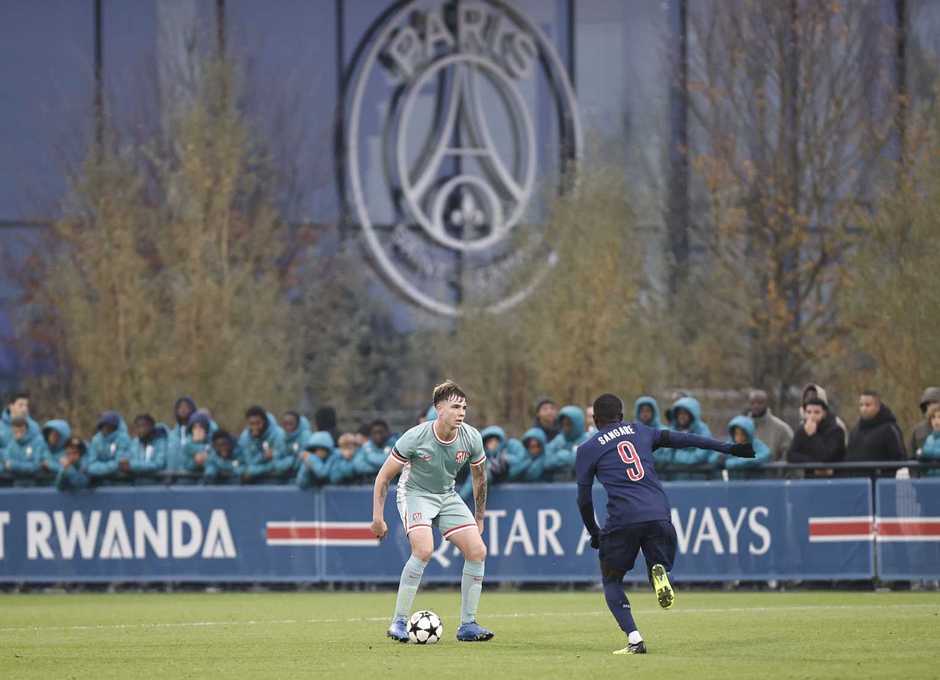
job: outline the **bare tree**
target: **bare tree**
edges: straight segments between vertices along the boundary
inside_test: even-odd
[[[272,206],[257,148],[237,107],[237,82],[229,65],[204,61],[189,97],[168,114],[166,132],[144,145],[126,145],[113,135],[103,148],[93,150],[74,183],[63,216],[51,230],[48,252],[39,264],[31,292],[39,313],[27,321],[34,349],[52,359],[53,372],[36,380],[47,404],[87,428],[98,409],[117,408],[129,413],[167,403],[178,393],[190,393],[209,405],[222,422],[236,423],[245,405],[255,401],[280,409],[293,401],[300,385],[291,369],[290,308],[279,263],[288,247],[287,231]]]
[[[543,392],[560,401],[584,405],[604,390],[630,394],[652,388],[662,377],[663,359],[652,349],[651,310],[641,303],[641,292],[647,283],[642,257],[645,247],[636,226],[622,168],[582,169],[575,189],[553,201],[544,233],[558,258],[553,267],[542,258],[531,266],[547,270],[545,278],[527,300],[499,317],[484,312],[470,313],[458,323],[455,332],[440,339],[439,362],[445,372],[463,382],[477,398],[474,417],[489,422],[524,424],[531,418],[532,399]],[[534,273],[529,269],[519,274],[530,279]]]
[[[870,202],[871,172],[892,123],[891,89],[882,66],[888,31],[878,18],[876,5],[863,2],[837,3],[820,0],[739,0],[709,3],[691,16],[690,83],[693,122],[691,156],[698,218],[692,226],[696,244],[703,254],[683,299],[722,324],[703,324],[693,342],[721,361],[724,382],[770,386],[785,400],[791,386],[819,371],[819,362],[831,356],[845,335],[834,301],[845,280],[844,256],[858,206]]]
[[[936,276],[940,254],[940,111],[934,106],[913,116],[909,126],[907,163],[898,162],[890,180],[885,180],[877,211],[860,213],[861,228],[850,263],[848,283],[841,296],[847,319],[853,329],[851,350],[854,360],[842,377],[845,386],[856,391],[869,387],[876,387],[895,409],[902,424],[908,428],[921,417],[915,406],[918,395],[927,384],[936,384],[940,371],[940,355],[936,352],[938,330],[940,326],[940,277]]]

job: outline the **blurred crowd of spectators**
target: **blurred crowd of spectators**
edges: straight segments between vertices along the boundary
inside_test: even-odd
[[[0,484],[22,486],[53,485],[64,491],[119,484],[208,484],[293,483],[302,488],[371,482],[398,439],[384,420],[376,419],[352,432],[339,433],[335,410],[327,406],[316,411],[313,424],[297,411],[287,411],[278,418],[260,406],[248,407],[240,433],[220,427],[208,409],[199,408],[192,398],[180,397],[174,405],[172,426],[158,422],[149,414],[137,415],[129,426],[117,411],[102,412],[90,440],[85,440],[62,419],[47,420],[41,427],[31,416],[28,392],[16,392],[7,399],[0,420]],[[651,426],[752,443],[758,455],[753,459],[736,459],[702,449],[660,449],[654,453],[660,476],[666,479],[747,478],[771,462],[817,463],[906,461],[912,458],[940,462],[940,387],[927,387],[918,403],[923,420],[913,429],[908,446],[893,413],[874,390],[859,394],[857,424],[850,430],[832,408],[825,388],[809,383],[802,392],[800,421],[792,427],[770,411],[767,392],[752,390],[743,412],[730,420],[722,433],[713,433],[704,420],[699,402],[690,394],[678,393],[664,413],[653,396],[640,396],[627,416]],[[491,482],[544,482],[572,480],[576,448],[594,432],[591,409],[569,404],[561,408],[550,398],[535,403],[533,426],[516,439],[495,425],[480,429],[488,457],[487,474]],[[467,498],[471,493],[469,477],[458,478],[458,490]],[[437,417],[433,407],[416,418],[418,423]],[[830,477],[833,470],[815,469],[807,474]]]

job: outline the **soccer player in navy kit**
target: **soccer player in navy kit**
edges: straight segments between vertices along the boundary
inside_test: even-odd
[[[654,469],[653,451],[658,448],[676,448],[695,447],[713,450],[743,458],[753,458],[755,454],[751,444],[734,444],[692,434],[651,428],[638,422],[623,423],[623,401],[614,394],[603,394],[594,401],[594,421],[599,431],[577,449],[576,464],[579,509],[593,548],[598,548],[605,599],[620,628],[628,635],[628,646],[613,654],[632,654],[647,653],[644,641],[637,628],[623,586],[623,577],[634,565],[638,552],[642,550],[649,569],[649,578],[661,607],[669,609],[675,601],[675,593],[668,578],[676,554],[677,538],[672,522],[668,499]],[[595,475],[608,493],[607,518],[603,529],[599,529],[595,518],[592,491]]]

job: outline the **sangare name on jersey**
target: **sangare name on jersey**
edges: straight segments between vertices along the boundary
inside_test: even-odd
[[[443,442],[438,438],[433,426],[433,421],[428,421],[410,429],[398,440],[390,453],[397,461],[406,465],[398,484],[410,489],[433,493],[445,493],[453,490],[455,478],[461,467],[468,462],[472,465],[480,465],[486,460],[480,433],[470,425],[462,424],[458,429],[456,435],[450,442]]]

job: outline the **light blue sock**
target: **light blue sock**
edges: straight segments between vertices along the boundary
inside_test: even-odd
[[[411,613],[412,606],[424,572],[427,562],[423,562],[412,555],[406,563],[402,572],[396,602],[394,617],[407,619]]]
[[[461,624],[476,621],[476,615],[481,595],[484,572],[484,562],[465,560],[461,586]]]

